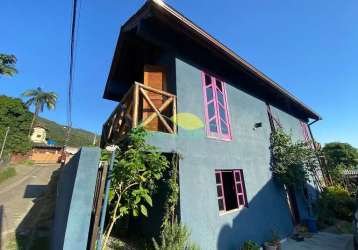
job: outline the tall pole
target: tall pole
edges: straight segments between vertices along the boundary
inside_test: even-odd
[[[111,183],[111,176],[114,164],[116,151],[116,147],[114,146],[112,153],[110,165],[109,169],[107,173],[106,183],[105,190],[105,196],[103,201],[102,212],[101,210],[100,226],[97,244],[97,248],[95,248],[99,250],[103,249],[102,243],[103,237],[104,226],[106,213],[107,211],[107,207],[109,198],[109,194]]]
[[[94,133],[93,144],[94,145],[96,145],[96,133]]]
[[[5,135],[2,146],[0,154],[0,160],[2,157],[3,152],[6,142],[7,138],[10,128],[11,127],[7,127],[7,131],[6,129]]]

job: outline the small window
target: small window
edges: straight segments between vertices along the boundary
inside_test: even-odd
[[[227,140],[231,140],[231,134],[229,114],[228,111],[227,96],[224,82],[206,73],[202,73],[202,80],[204,100],[205,111],[206,125],[206,130],[209,137]]]
[[[247,200],[243,172],[240,168],[235,170],[216,170],[215,173],[217,194],[219,211],[224,212],[240,208],[247,206]]]

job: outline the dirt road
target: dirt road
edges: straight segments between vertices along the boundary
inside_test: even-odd
[[[15,231],[17,227],[24,217],[33,205],[33,200],[44,192],[46,191],[49,180],[54,170],[58,169],[59,165],[42,165],[24,166],[16,166],[17,175],[0,184],[0,223],[1,243],[2,247],[6,245],[7,236]]]

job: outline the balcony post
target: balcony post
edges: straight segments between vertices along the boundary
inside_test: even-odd
[[[136,82],[134,87],[133,94],[134,98],[133,113],[132,124],[132,128],[134,128],[138,126],[138,118],[139,100],[139,86]]]
[[[176,135],[177,131],[177,125],[178,121],[177,114],[176,101],[177,99],[175,95],[173,98],[173,102],[172,109],[173,107],[172,114],[173,115],[172,118],[173,130]]]

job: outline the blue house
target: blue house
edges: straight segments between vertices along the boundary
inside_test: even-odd
[[[272,230],[277,231],[281,238],[287,237],[293,231],[294,225],[308,217],[308,211],[305,199],[313,196],[317,187],[317,179],[312,178],[311,189],[304,193],[283,189],[274,183],[270,169],[270,135],[273,129],[281,127],[290,132],[297,140],[306,140],[313,139],[309,124],[320,120],[320,116],[287,91],[174,9],[163,2],[153,0],[145,3],[121,28],[111,68],[103,97],[120,103],[103,126],[102,146],[118,143],[132,127],[142,124],[148,131],[152,131],[149,143],[156,146],[164,153],[178,152],[182,157],[179,162],[179,178],[180,190],[179,213],[180,220],[191,230],[191,239],[205,249],[238,249],[244,241],[250,239],[262,243],[270,238]],[[151,222],[152,229],[157,223]]]

